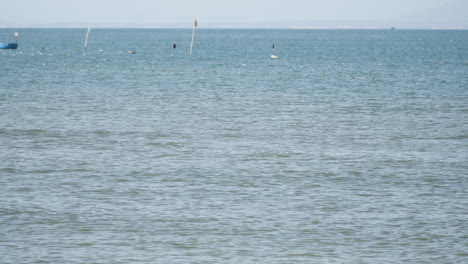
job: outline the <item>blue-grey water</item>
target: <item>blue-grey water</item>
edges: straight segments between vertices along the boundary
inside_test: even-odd
[[[92,30],[87,51],[83,50],[86,29],[21,29],[18,50],[0,50],[0,263],[261,263],[278,264],[301,263],[468,263],[468,31],[250,30],[196,30],[193,57],[189,57],[191,30]]]

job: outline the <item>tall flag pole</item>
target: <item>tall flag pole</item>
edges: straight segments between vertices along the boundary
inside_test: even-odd
[[[192,56],[192,51],[194,40],[195,33],[195,29],[198,25],[198,23],[195,17],[194,19],[193,26],[192,37],[190,49],[190,56]]]

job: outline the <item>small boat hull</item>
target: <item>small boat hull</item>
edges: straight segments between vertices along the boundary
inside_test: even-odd
[[[16,49],[18,48],[18,44],[16,43],[0,43],[0,49]]]

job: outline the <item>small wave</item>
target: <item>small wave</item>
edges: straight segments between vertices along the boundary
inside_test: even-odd
[[[16,173],[17,171],[16,169],[12,168],[0,168],[0,172],[11,173]]]
[[[459,140],[468,139],[468,135],[457,135],[456,136],[442,137],[438,137],[430,138],[424,137],[416,138],[414,139],[421,140]]]
[[[45,174],[64,173],[83,172],[89,172],[90,170],[82,168],[76,168],[74,169],[37,169],[33,170],[23,171],[21,171],[27,173],[40,174]],[[14,170],[14,172],[19,172],[18,170]]]
[[[38,129],[0,129],[0,134],[11,135],[36,135],[44,133],[48,133],[47,132],[46,130]]]
[[[106,130],[96,130],[91,132],[95,135],[104,136],[108,136],[112,133]]]

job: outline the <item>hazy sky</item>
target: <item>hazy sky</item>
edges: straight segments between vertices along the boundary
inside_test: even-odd
[[[77,1],[73,0],[1,0],[2,15],[0,17],[0,23],[28,24],[33,25],[63,23],[119,23],[144,24],[179,23],[189,21],[196,15],[200,22],[213,23],[270,23],[327,20],[370,20],[381,21],[390,20],[416,12],[437,7],[453,0],[81,0]]]

